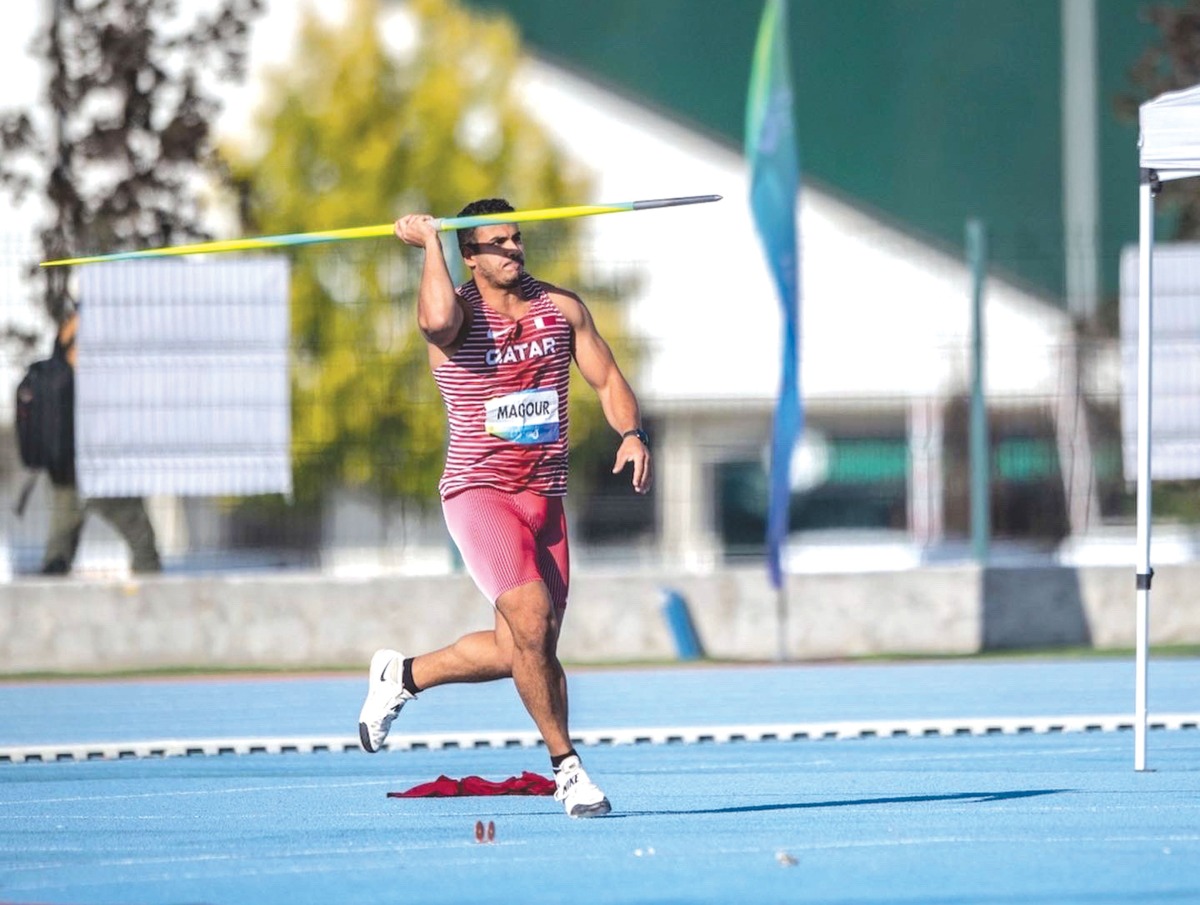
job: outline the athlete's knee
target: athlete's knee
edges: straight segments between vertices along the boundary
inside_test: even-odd
[[[539,613],[524,611],[518,611],[511,614],[510,625],[512,629],[514,653],[525,653],[538,652],[553,653],[557,643],[557,624],[551,612]]]
[[[497,608],[506,623],[511,634],[512,650],[524,653],[544,652],[552,654],[556,647],[558,634],[558,615],[543,585],[526,585],[503,594],[497,602]]]

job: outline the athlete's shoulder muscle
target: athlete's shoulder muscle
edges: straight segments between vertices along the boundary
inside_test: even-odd
[[[590,313],[581,298],[574,292],[546,283],[541,283],[549,299],[559,310],[573,328],[578,329],[589,326],[591,322]]]

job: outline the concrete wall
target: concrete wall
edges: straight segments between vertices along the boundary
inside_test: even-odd
[[[101,672],[144,668],[333,667],[361,665],[381,645],[416,653],[448,643],[462,632],[491,626],[492,612],[466,577],[337,579],[316,574],[283,574],[171,577],[109,582],[33,579],[0,585],[0,675],[39,672]],[[785,632],[789,658],[815,659],[894,654],[967,654],[982,650],[1075,645],[1133,647],[1136,625],[1133,568],[1056,568],[986,569],[960,565],[889,573],[794,575],[789,582]],[[578,663],[668,659],[676,655],[675,641],[663,612],[665,587],[683,594],[709,657],[769,661],[779,652],[777,601],[759,567],[702,575],[618,572],[577,574],[560,651],[565,660]],[[1200,563],[1158,568],[1152,593],[1151,643],[1200,644],[1200,609],[1189,590],[1199,584]]]

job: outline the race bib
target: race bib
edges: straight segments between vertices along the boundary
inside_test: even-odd
[[[525,390],[486,401],[485,428],[488,434],[516,443],[529,445],[553,442],[559,439],[558,393],[554,390]]]

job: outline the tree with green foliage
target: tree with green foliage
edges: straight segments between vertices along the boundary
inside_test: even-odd
[[[294,63],[273,74],[254,131],[255,148],[226,148],[241,194],[240,205],[246,232],[273,234],[389,222],[403,213],[418,211],[451,216],[466,202],[481,197],[507,196],[519,209],[577,203],[587,198],[587,181],[564,160],[520,104],[514,84],[520,51],[517,34],[505,18],[468,14],[455,0],[417,0],[383,9],[378,0],[353,0],[344,24],[328,25],[309,13],[303,21]],[[426,345],[416,326],[415,295],[420,263],[393,239],[310,247],[296,253],[292,270],[293,387],[293,441],[297,500],[316,504],[332,486],[362,488],[383,500],[434,501],[444,452],[444,413],[429,373]],[[537,276],[562,285],[578,286],[573,224],[555,224],[553,230],[530,229],[530,268]],[[576,392],[572,410],[572,442],[576,447],[604,434],[609,455],[613,440],[593,398]],[[617,346],[622,346],[611,296],[585,290],[590,307]]]
[[[44,259],[205,239],[202,175],[222,172],[213,150],[211,125],[222,106],[216,90],[220,81],[237,81],[244,76],[249,23],[262,11],[262,0],[222,0],[189,20],[180,17],[174,0],[52,0],[49,24],[37,40],[36,52],[49,68],[44,105],[0,113],[0,186],[18,203],[32,195],[44,200],[48,219],[37,230]],[[61,321],[68,297],[68,268],[38,269],[31,261],[31,272],[41,272],[43,305],[54,321]]]

